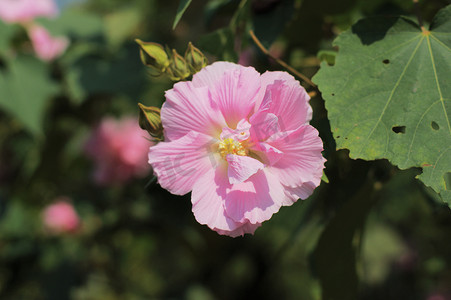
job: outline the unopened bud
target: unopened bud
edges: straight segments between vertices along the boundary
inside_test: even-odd
[[[149,106],[145,106],[138,102],[139,110],[140,110],[139,115],[139,125],[142,129],[147,131],[152,137],[158,140],[163,140],[163,128],[160,115],[160,109],[156,107]]]
[[[138,39],[134,40],[139,44],[140,48],[140,53],[141,61],[147,66],[152,67],[161,72],[161,73],[165,72],[170,63],[168,56],[163,47],[159,44],[151,42],[144,42]]]
[[[182,80],[190,76],[191,75],[186,63],[185,59],[181,56],[179,55],[175,49],[172,50],[172,55],[170,64],[166,71],[166,72],[171,79],[172,80],[177,81]]]
[[[208,64],[208,61],[204,54],[190,42],[189,41],[188,47],[185,53],[185,60],[192,74],[196,73],[199,71]]]

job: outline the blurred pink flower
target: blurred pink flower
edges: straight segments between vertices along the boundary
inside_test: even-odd
[[[68,201],[67,197],[61,197],[61,199],[54,203],[46,207],[42,214],[44,226],[51,232],[54,233],[59,233],[72,232],[76,231],[79,227],[80,223],[79,217],[74,208]]]
[[[48,31],[44,27],[34,24],[29,27],[29,35],[34,49],[36,53],[39,58],[45,61],[50,61],[58,57],[63,54],[69,44],[69,40],[65,37],[52,37]]]
[[[58,14],[58,10],[56,4],[53,0],[0,0],[0,18],[6,23],[23,23],[31,21],[38,17],[53,17]]]
[[[174,194],[182,195],[192,191],[192,210],[197,221],[208,226],[219,233],[235,237],[247,233],[252,233],[283,206],[289,206],[301,198],[306,199],[320,183],[325,160],[322,156],[323,145],[316,129],[309,125],[312,115],[308,94],[292,76],[285,72],[267,72],[261,75],[253,68],[225,62],[216,62],[194,75],[192,81],[175,83],[173,89],[166,91],[166,100],[160,112],[166,140],[150,148],[149,161],[158,177],[160,185]]]
[[[134,177],[141,177],[147,174],[150,168],[146,161],[148,150],[152,143],[145,138],[144,131],[139,127],[137,119],[132,118],[128,118],[121,120],[115,120],[111,118],[105,118],[100,124],[92,133],[85,146],[85,150],[88,156],[92,158],[96,165],[94,176],[95,181],[99,184],[104,185],[119,183],[124,183]]]

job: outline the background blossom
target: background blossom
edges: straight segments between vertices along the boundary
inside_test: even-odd
[[[58,9],[55,2],[52,0],[0,0],[0,17],[4,22],[9,23],[22,23],[29,22],[36,18],[41,17],[45,17],[49,18],[54,17],[58,14]]]
[[[55,17],[58,13],[58,9],[56,3],[52,0],[0,0],[0,18],[6,23],[18,23],[22,24],[27,32],[36,54],[42,61],[50,61],[62,55],[65,51],[69,44],[69,40],[65,37],[61,36],[57,37],[53,37],[47,30],[47,29],[35,22],[35,19],[40,17],[49,18]]]
[[[144,137],[144,133],[138,125],[138,121],[134,118],[125,118],[121,120],[116,120],[112,118],[105,118],[93,131],[85,145],[85,152],[95,163],[94,179],[98,184],[105,185],[119,183],[124,183],[135,177],[143,177],[148,173],[149,167],[146,163],[146,159],[149,147],[152,143]]]
[[[65,37],[52,37],[48,31],[43,27],[39,25],[31,25],[29,29],[29,33],[32,44],[37,56],[41,59],[45,61],[50,61],[60,56],[66,49],[69,44],[69,40]]]
[[[80,221],[77,213],[72,205],[68,201],[67,197],[61,197],[60,199],[45,208],[42,215],[44,225],[46,229],[53,233],[62,233],[73,232],[78,229],[80,225]]]
[[[267,72],[261,75],[252,68],[224,62],[217,62],[194,75],[192,82],[179,82],[170,90],[166,92],[166,99],[161,112],[166,141],[152,147],[149,152],[149,161],[158,177],[160,185],[175,194],[185,194],[192,191],[193,212],[197,220],[219,233],[234,236],[252,233],[283,206],[290,205],[300,198],[306,199],[320,183],[325,160],[321,154],[323,147],[316,129],[308,125],[312,115],[308,94],[292,76],[284,72]]]

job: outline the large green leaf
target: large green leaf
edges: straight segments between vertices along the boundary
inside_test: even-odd
[[[7,69],[0,72],[0,108],[6,110],[15,117],[32,133],[38,135],[42,134],[42,123],[47,103],[55,93],[59,90],[58,86],[49,76],[48,65],[34,57],[23,56],[19,56],[11,61],[7,61]]]
[[[422,30],[415,22],[403,17],[384,18],[380,17],[362,20],[335,40],[335,45],[340,48],[334,67],[323,63],[319,72],[314,78],[320,89],[325,100],[333,133],[337,143],[337,147],[349,149],[351,157],[369,160],[386,158],[402,169],[413,167],[422,167],[423,172],[419,177],[425,184],[433,188],[447,203],[451,205],[451,188],[450,183],[451,163],[451,5],[438,12],[428,30]]]

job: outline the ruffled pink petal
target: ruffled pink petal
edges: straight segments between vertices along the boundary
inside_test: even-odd
[[[204,87],[213,88],[216,84],[222,77],[226,71],[231,70],[235,70],[240,69],[239,65],[233,63],[220,61],[221,62],[215,62],[212,64],[207,66],[197,73],[193,75],[192,83],[196,87]]]
[[[264,111],[259,111],[250,118],[251,127],[250,129],[250,133],[253,141],[264,141],[278,132],[280,132],[278,117],[275,114]]]
[[[267,143],[263,142],[258,142],[253,145],[251,149],[254,154],[258,156],[261,161],[263,161],[264,164],[269,165],[273,165],[279,161],[283,156],[283,152]]]
[[[247,156],[243,156],[231,154],[228,154],[226,158],[228,165],[228,176],[230,184],[235,184],[243,182],[256,173],[260,170],[264,168],[264,164],[257,160],[251,157]]]
[[[312,194],[314,189],[320,184],[315,180],[315,182],[313,181],[305,182],[301,185],[296,187],[293,187],[285,186],[285,192],[291,201],[288,202],[283,205],[288,206],[289,206],[295,202],[299,199],[306,199]]]
[[[166,101],[163,105],[161,111],[161,117],[165,133],[165,137],[169,140],[177,139],[192,131],[198,132],[212,136],[219,136],[222,128],[226,126],[223,115],[215,104],[211,102],[207,87],[196,87],[190,82],[179,82],[174,85],[173,89],[166,91]]]
[[[266,105],[266,101],[271,101],[269,112],[275,114],[279,119],[279,125],[282,131],[287,131],[296,129],[302,125],[308,124],[312,117],[312,109],[308,102],[310,98],[305,90],[295,78],[285,72],[268,72],[262,73],[261,80],[262,87],[259,93],[258,100],[255,107],[257,111],[260,107]],[[271,93],[271,97],[265,97],[266,93]]]
[[[224,202],[227,195],[226,189],[229,185],[227,174],[227,168],[225,162],[224,162],[215,169],[211,168],[198,178],[193,188],[192,195],[192,210],[197,221],[201,224],[206,225],[212,229],[221,233],[222,234],[226,234],[237,231],[243,224],[235,221],[228,217],[224,208]]]
[[[153,168],[158,178],[160,185],[174,194],[181,195],[185,194],[192,190],[195,183],[202,175],[212,168],[215,163],[216,159],[210,150],[211,145],[213,141],[210,136],[195,132],[191,132],[181,138],[170,142],[161,142],[154,146],[150,147],[149,154],[149,163]]]
[[[216,229],[215,231],[222,235],[227,235],[232,237],[243,236],[243,235],[248,233],[250,234],[254,234],[255,230],[262,225],[260,223],[252,224],[248,222],[244,224],[243,224],[239,227],[236,229],[232,231],[228,231]]]
[[[221,111],[227,123],[228,127],[235,128],[240,120],[248,118],[250,113],[253,111],[257,94],[260,88],[260,74],[253,68],[239,66],[241,68],[226,70],[221,78],[217,81],[213,87],[210,87],[210,93],[212,101],[217,104],[218,107]]]
[[[268,166],[268,170],[278,178],[284,186],[295,188],[294,193],[303,199],[307,197],[313,192],[314,188],[320,184],[325,160],[320,152],[323,150],[322,140],[318,137],[318,131],[313,127],[309,125],[305,125],[300,127],[281,138],[274,140],[269,139],[267,142],[284,153],[283,157],[276,163],[272,166]]]
[[[228,216],[237,222],[243,223],[248,222],[252,224],[261,223],[271,218],[272,215],[278,211],[280,207],[289,201],[283,187],[274,175],[264,170],[260,170],[246,181],[238,184],[234,184],[228,192],[225,201],[225,209]]]
[[[229,138],[239,141],[243,141],[248,139],[250,136],[250,130],[251,126],[249,122],[244,119],[239,122],[238,121],[237,128],[235,129],[231,129],[228,127],[223,128],[220,137],[221,141],[222,140]]]

